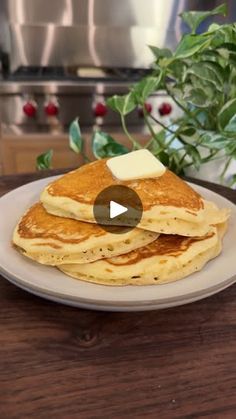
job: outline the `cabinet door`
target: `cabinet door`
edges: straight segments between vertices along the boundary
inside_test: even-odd
[[[10,134],[0,137],[0,169],[3,174],[8,174],[34,172],[36,169],[36,160],[37,156],[50,149],[54,150],[52,165],[53,169],[68,168],[72,168],[77,167],[84,163],[83,157],[71,151],[69,147],[68,134],[60,134],[54,135],[44,134],[38,135],[34,134],[16,135],[8,135]],[[86,133],[83,135],[84,143],[84,153],[88,156],[89,160],[94,160],[94,158],[91,147],[91,133]],[[129,147],[131,146],[129,141],[123,133],[110,133],[117,141]],[[147,135],[141,134],[134,134],[135,137],[143,146],[149,137]]]
[[[68,143],[68,135],[16,135],[6,135],[1,138],[0,141],[1,146],[0,151],[2,174],[22,173],[33,172],[36,170],[36,159],[38,155],[52,148],[54,152],[52,165],[54,169],[58,168],[75,167],[81,165],[83,162],[83,158],[70,150]]]

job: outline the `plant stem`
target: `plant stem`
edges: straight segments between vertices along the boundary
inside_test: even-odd
[[[187,152],[186,150],[185,152],[182,156],[179,162],[180,167],[181,165],[181,164],[184,160],[188,153]]]
[[[147,143],[145,148],[148,148],[150,146],[154,139],[155,139],[162,150],[164,149],[163,146],[163,144],[158,137],[153,128],[149,120],[149,115],[146,110],[145,107],[146,106],[143,106],[143,110],[144,116],[145,121],[152,136],[151,140]]]
[[[223,182],[225,174],[230,164],[233,157],[231,156],[230,156],[227,161],[222,172],[220,176],[220,178]]]
[[[171,139],[166,143],[166,147],[168,150],[168,148],[175,139],[176,137],[173,135]]]
[[[181,158],[179,162],[180,170],[184,168],[185,166],[181,164],[184,163],[185,158],[188,154],[186,150],[185,152]]]
[[[223,157],[216,157],[218,158],[214,159],[214,156],[221,150],[216,150],[212,152],[210,152],[209,156],[206,157],[202,159],[202,162],[203,164],[208,162],[209,160],[213,161],[211,160],[215,160],[221,158]]]
[[[171,138],[170,144],[174,139],[175,138],[180,139],[179,140],[182,144],[186,145],[188,143],[180,136],[179,131],[179,129],[175,131],[174,131],[167,126],[165,126],[162,122],[157,119],[152,115],[150,113],[150,117],[158,124],[159,124],[166,130],[170,133],[174,135],[174,137],[172,140]]]
[[[188,163],[183,166],[182,165],[182,170],[184,170],[184,169],[189,167],[193,165],[193,163],[191,162],[189,163]]]
[[[186,140],[183,140],[180,134],[181,128],[181,126],[179,126],[179,127],[175,132],[174,130],[174,134],[173,136],[166,145],[166,147],[169,147],[172,142],[177,138],[181,143],[185,145],[186,144],[188,143],[184,141]]]
[[[131,136],[127,128],[124,115],[121,114],[121,119],[122,127],[125,133],[131,142],[133,146],[133,150],[137,149],[141,149],[142,148],[138,142]]]
[[[90,160],[87,155],[82,152],[81,153],[81,154],[84,159],[85,163],[87,163],[91,162],[91,158]]]
[[[151,114],[149,114],[150,118],[155,122],[161,126],[163,127],[161,128],[163,128],[169,132],[173,134],[175,134],[175,132],[169,128],[169,127],[164,124],[159,120],[156,118]]]

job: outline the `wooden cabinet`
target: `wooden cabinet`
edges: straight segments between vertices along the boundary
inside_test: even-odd
[[[36,159],[38,155],[50,149],[54,149],[53,162],[53,168],[61,168],[79,165],[82,163],[81,156],[77,155],[70,150],[68,144],[68,135],[31,135],[7,135],[1,138],[0,151],[1,158],[2,174],[21,173],[34,172],[36,169]]]
[[[54,149],[53,162],[53,168],[63,168],[80,166],[84,162],[82,156],[76,154],[70,150],[68,140],[68,134],[38,134],[12,135],[8,134],[0,137],[0,169],[2,174],[24,173],[36,171],[36,159],[38,155],[50,149]],[[88,133],[83,136],[85,143],[84,151],[91,160],[95,160],[91,150],[91,134]],[[115,139],[129,147],[129,142],[123,133],[110,133]],[[142,144],[146,142],[147,136],[141,134],[135,136]]]

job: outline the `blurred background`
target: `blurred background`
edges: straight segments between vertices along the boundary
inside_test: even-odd
[[[101,127],[104,131],[109,132],[121,142],[126,143],[126,139],[121,129],[119,117],[106,107],[105,101],[110,95],[126,93],[129,86],[143,76],[148,73],[153,57],[147,45],[154,45],[173,49],[183,33],[188,30],[177,15],[185,10],[211,10],[223,1],[203,0],[76,0],[0,0],[0,173],[6,174],[35,171],[35,157],[49,148],[55,149],[54,168],[61,168],[78,165],[82,159],[69,150],[67,133],[70,122],[78,115],[86,142],[87,154],[90,154],[90,138],[94,127]],[[165,95],[159,94],[151,96],[148,105],[154,115],[165,118],[170,118],[178,115],[179,111],[174,103]],[[140,141],[145,141],[145,132],[142,113],[135,111],[128,117],[130,131],[135,132]],[[228,16],[225,21],[236,21],[236,1],[228,0]],[[165,115],[161,115],[160,111],[165,105]],[[199,28],[204,30],[209,21]],[[222,21],[222,17],[215,20]]]

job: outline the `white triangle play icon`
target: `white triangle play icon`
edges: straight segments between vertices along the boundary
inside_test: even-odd
[[[110,201],[110,219],[112,219],[128,211],[129,210],[125,207],[121,205],[114,201]]]

